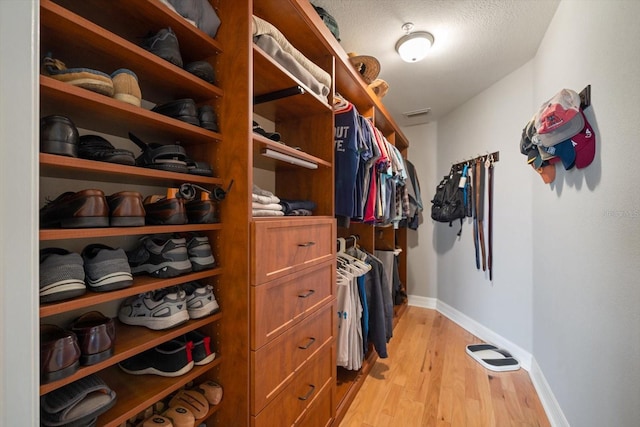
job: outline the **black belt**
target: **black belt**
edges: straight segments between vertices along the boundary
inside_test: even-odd
[[[472,189],[471,187],[472,195],[471,199],[472,205],[473,227],[473,238],[475,250],[475,255],[476,265],[477,269],[480,269],[479,249],[478,240],[478,233],[477,210],[476,190],[477,184],[477,168],[475,162],[471,165],[472,171]]]
[[[485,173],[484,166],[481,159],[476,160],[476,199],[478,231],[478,244],[480,248],[481,258],[482,270],[486,272],[486,256],[484,232],[483,220],[484,218],[484,199]],[[478,269],[480,263],[477,263]]]

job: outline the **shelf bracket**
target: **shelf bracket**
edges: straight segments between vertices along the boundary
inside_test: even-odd
[[[268,93],[261,95],[255,96],[253,101],[254,105],[272,101],[291,96],[305,94],[305,89],[298,85],[292,87]]]

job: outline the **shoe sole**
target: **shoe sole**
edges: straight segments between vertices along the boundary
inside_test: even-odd
[[[132,285],[133,281],[132,273],[124,272],[116,272],[94,280],[87,278],[86,281],[91,290],[98,292],[115,290],[124,288]]]
[[[217,353],[213,352],[211,354],[199,361],[194,361],[194,364],[200,366],[205,365],[211,362],[215,359]]]
[[[145,217],[141,216],[133,216],[129,217],[110,217],[110,225],[113,227],[130,227],[145,226]]]
[[[149,367],[142,370],[135,371],[126,369],[121,365],[119,365],[120,369],[127,373],[135,375],[141,375],[150,374],[167,377],[175,377],[183,375],[187,373],[192,369],[195,363],[192,361],[179,370],[174,372],[164,372],[152,367]]]
[[[153,330],[162,330],[171,328],[187,322],[190,319],[189,314],[185,309],[184,311],[179,311],[173,315],[168,317],[131,317],[119,316],[119,320],[123,323],[133,326],[143,326]]]
[[[40,302],[44,303],[58,301],[63,299],[67,299],[82,295],[86,292],[86,284],[82,281],[75,281],[60,281],[42,287],[39,291]]]
[[[190,319],[197,319],[205,317],[213,314],[219,312],[219,307],[217,303],[211,302],[205,306],[195,309],[187,309]]]
[[[102,352],[94,354],[82,354],[80,357],[80,365],[87,366],[92,365],[100,362],[109,358],[113,355],[113,348],[110,348]]]
[[[214,256],[210,255],[205,257],[190,257],[189,259],[192,265],[192,271],[196,272],[199,271],[213,268],[215,265],[215,261]]]
[[[139,107],[141,106],[141,99],[133,95],[122,93],[117,93],[115,94],[114,94],[113,98],[132,105]]]
[[[158,265],[150,264],[145,264],[131,268],[132,274],[147,273],[155,277],[163,278],[167,278],[179,276],[181,274],[192,271],[192,264],[188,259],[183,261],[172,261],[163,263]]]
[[[111,97],[114,95],[114,89],[113,85],[106,82],[90,78],[83,78],[68,80],[61,79],[56,77],[57,76],[52,76],[53,78],[75,86],[80,87],[98,93]]]

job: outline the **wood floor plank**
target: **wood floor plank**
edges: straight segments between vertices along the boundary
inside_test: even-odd
[[[550,425],[527,372],[521,369],[513,372],[495,372],[487,370],[466,354],[465,346],[482,341],[436,311],[415,307],[409,307],[394,329],[394,336],[388,344],[389,357],[376,362],[342,421],[339,427],[474,427],[498,427],[509,426],[546,427]]]

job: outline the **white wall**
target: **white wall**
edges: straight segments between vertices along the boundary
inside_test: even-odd
[[[437,298],[437,258],[433,250],[434,244],[434,229],[431,224],[430,213],[430,201],[433,194],[433,190],[437,184],[437,175],[432,171],[436,170],[437,156],[437,122],[418,126],[406,127],[403,131],[410,142],[408,157],[414,166],[420,181],[421,195],[424,210],[421,214],[418,230],[407,229],[407,243],[408,247],[407,260],[408,265],[407,278],[407,292],[413,297]]]
[[[640,193],[636,188],[638,177],[640,121],[640,28],[636,19],[640,16],[640,1],[585,1],[563,0],[560,5],[540,47],[535,62],[534,85],[536,106],[543,102],[564,86],[580,91],[587,83],[592,85],[593,110],[589,113],[598,138],[596,158],[593,164],[583,171],[575,170],[559,173],[554,186],[533,185],[534,280],[533,307],[534,331],[534,355],[568,420],[574,426],[640,426],[640,287],[638,278],[640,255]]]
[[[38,274],[38,201],[38,141],[37,128],[32,125],[38,121],[38,87],[37,82],[39,66],[37,46],[39,21],[37,1],[17,0],[0,0],[0,220],[0,426],[38,426],[39,373],[38,294],[37,282]]]
[[[486,90],[439,121],[437,129],[438,147],[436,169],[429,172],[437,174],[438,180],[448,173],[452,164],[481,155],[498,151],[500,156],[494,170],[493,257],[493,281],[489,280],[488,272],[476,269],[473,236],[473,224],[470,219],[464,223],[461,238],[456,237],[460,223],[449,228],[448,224],[427,222],[424,228],[434,228],[436,237],[432,246],[438,257],[437,296],[439,300],[512,342],[528,352],[532,351],[532,248],[531,203],[532,181],[540,179],[526,163],[518,148],[521,131],[531,115],[532,90],[531,86],[533,66],[529,63]],[[485,221],[485,241],[488,241],[487,221]],[[435,185],[430,191],[429,198],[433,195]]]
[[[489,151],[500,150],[500,162],[496,165],[495,206],[495,270],[493,283],[475,269],[470,224],[466,224],[461,241],[454,239],[456,230],[437,223],[433,249],[437,254],[437,298],[480,324],[531,352],[551,395],[550,402],[559,404],[562,414],[554,414],[553,422],[581,427],[640,426],[640,287],[638,280],[640,253],[640,193],[635,188],[638,177],[640,121],[640,28],[637,24],[640,2],[629,0],[562,0],[535,58],[437,123],[437,170],[423,173],[445,174],[451,163]],[[538,106],[564,87],[580,90],[591,83],[593,108],[587,112],[598,138],[596,159],[586,170],[565,171],[560,167],[555,183],[547,186],[525,163],[517,147],[521,130]],[[428,218],[418,233],[421,244],[430,226]],[[409,275],[424,268],[410,261],[415,257],[410,252]],[[411,138],[410,158],[417,164],[419,160]]]

